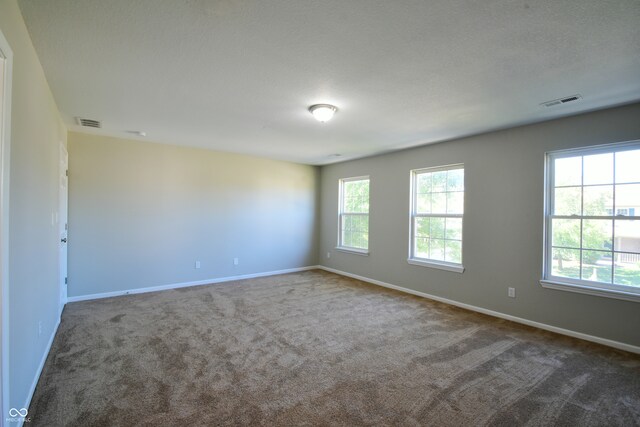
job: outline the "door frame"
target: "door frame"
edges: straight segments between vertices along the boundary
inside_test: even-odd
[[[59,196],[58,219],[58,225],[59,237],[62,237],[64,227],[64,237],[68,239],[68,211],[69,201],[68,196],[69,192],[68,167],[68,152],[62,140],[59,145]],[[60,316],[67,301],[68,295],[68,291],[67,284],[65,280],[68,276],[68,243],[64,243],[66,248],[67,254],[64,258],[65,264],[64,277],[62,273],[63,261],[61,254],[62,247],[60,245],[58,254],[59,262],[59,294],[60,298],[59,305],[59,314]],[[65,208],[62,207],[63,202],[61,190],[63,180],[66,180],[66,196],[64,200],[66,204]],[[65,214],[63,218],[63,211]]]
[[[1,169],[0,178],[0,249],[1,313],[1,377],[2,383],[0,405],[0,423],[8,415],[9,405],[9,312],[10,305],[9,300],[9,190],[10,164],[12,84],[13,52],[0,29],[0,56],[4,62],[4,68],[2,86],[2,105],[0,113],[0,165]]]

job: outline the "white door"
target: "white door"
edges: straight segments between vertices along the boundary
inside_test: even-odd
[[[67,256],[68,224],[68,154],[66,149],[61,142],[60,149],[60,166],[59,171],[60,175],[59,204],[59,228],[60,244],[59,248],[60,276],[60,313],[67,301]]]

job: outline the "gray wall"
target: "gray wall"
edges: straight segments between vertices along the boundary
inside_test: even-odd
[[[46,355],[45,351],[59,317],[58,248],[58,225],[52,221],[52,215],[58,211],[58,178],[59,144],[66,142],[66,129],[60,120],[57,108],[15,0],[0,1],[0,28],[13,50],[13,65],[10,178],[9,271],[9,384],[10,388],[9,407],[21,408],[25,403],[41,362]],[[42,321],[41,334],[38,325]]]
[[[640,104],[627,106],[413,149],[324,167],[321,171],[321,229],[320,262],[325,266],[464,303],[555,326],[635,345],[640,345],[640,303],[546,289],[539,284],[542,266],[543,233],[544,151],[640,139]],[[409,170],[454,163],[465,163],[464,265],[467,270],[462,274],[408,264],[409,210]],[[366,257],[333,250],[337,242],[338,180],[348,176],[370,175],[370,256]],[[507,287],[516,287],[517,299],[507,298]],[[329,250],[332,257],[325,258]]]
[[[307,266],[317,265],[317,209],[319,170],[315,167],[240,155],[69,132],[70,181],[69,230],[69,297],[196,281]],[[195,260],[201,261],[201,269],[194,269]],[[240,265],[232,265],[237,256]]]

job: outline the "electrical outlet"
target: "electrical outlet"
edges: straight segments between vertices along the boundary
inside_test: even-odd
[[[326,257],[329,258],[330,258],[331,254],[330,252],[327,252]]]
[[[234,258],[233,260],[233,264],[237,266],[238,264],[239,266],[239,258]]]
[[[508,296],[512,298],[515,298],[516,296],[515,292],[515,288],[511,287],[509,287],[508,290]]]
[[[201,264],[200,261],[195,261],[195,269],[199,269],[201,268]]]

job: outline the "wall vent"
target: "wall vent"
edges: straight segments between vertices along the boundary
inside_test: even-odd
[[[574,95],[549,101],[543,103],[540,105],[547,107],[551,107],[568,103],[580,100],[582,98],[581,95],[577,94],[575,95]]]
[[[78,117],[76,117],[76,121],[78,125],[85,127],[97,128],[101,128],[101,122],[97,120],[89,119]]]

